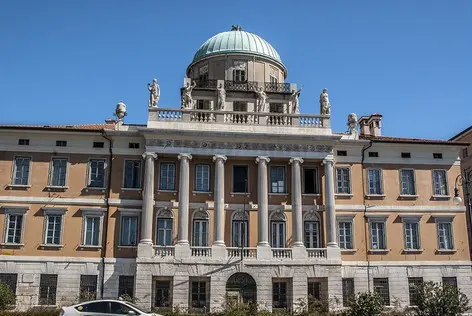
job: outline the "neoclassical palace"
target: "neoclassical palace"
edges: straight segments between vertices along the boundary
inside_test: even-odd
[[[181,90],[182,102],[170,109],[159,105],[160,90],[156,80],[149,84],[148,122],[142,125],[125,124],[126,106],[122,101],[116,106],[116,117],[103,124],[48,126],[0,126],[0,277],[16,294],[18,310],[40,305],[61,306],[91,297],[116,298],[127,294],[147,309],[174,306],[200,311],[217,310],[227,301],[256,302],[265,310],[294,309],[309,298],[327,301],[332,308],[343,308],[355,292],[374,291],[381,295],[385,305],[415,306],[416,295],[413,285],[430,280],[455,286],[472,297],[471,266],[468,243],[465,206],[454,204],[455,180],[460,173],[460,151],[469,144],[463,142],[389,137],[382,135],[382,114],[358,116],[345,112],[347,132],[334,132],[331,127],[331,107],[327,90],[320,87],[319,114],[299,113],[299,96],[302,91],[294,84],[285,82],[287,70],[276,50],[262,38],[235,26],[229,31],[216,34],[201,45],[187,69]]]

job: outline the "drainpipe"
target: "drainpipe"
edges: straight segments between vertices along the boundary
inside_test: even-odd
[[[369,245],[367,235],[367,230],[366,226],[367,218],[366,214],[367,210],[366,197],[366,188],[364,167],[365,153],[366,150],[372,147],[373,143],[374,142],[370,141],[369,145],[363,148],[362,151],[361,165],[362,171],[362,180],[363,200],[364,210],[363,215],[365,222],[363,223],[364,229],[365,248],[366,252],[366,256],[365,256],[367,264],[367,268],[368,288],[368,292],[371,292],[370,281],[370,268]]]
[[[103,300],[104,287],[105,279],[105,264],[106,266],[105,260],[107,256],[108,232],[108,228],[109,214],[110,206],[109,201],[111,194],[111,185],[113,165],[113,154],[112,149],[113,145],[112,141],[110,137],[106,136],[106,131],[102,129],[102,137],[108,141],[109,155],[109,161],[108,176],[106,193],[105,197],[106,209],[103,226],[104,228],[102,240],[101,261],[102,270],[101,283],[100,296]]]

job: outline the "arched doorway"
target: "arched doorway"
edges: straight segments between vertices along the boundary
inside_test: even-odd
[[[226,284],[226,292],[227,298],[229,302],[236,303],[247,303],[256,302],[257,298],[257,288],[256,283],[252,276],[246,273],[234,273],[228,280]]]

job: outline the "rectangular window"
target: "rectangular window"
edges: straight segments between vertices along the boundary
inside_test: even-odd
[[[105,188],[105,176],[106,160],[104,159],[90,159],[89,164],[89,176],[88,187],[97,188]]]
[[[350,303],[355,293],[354,284],[354,278],[343,278],[342,281],[343,307],[349,307]]]
[[[138,143],[129,143],[129,148],[132,149],[138,149],[140,148],[140,144]]]
[[[233,111],[236,112],[247,112],[247,102],[239,101],[234,101],[233,104]]]
[[[61,140],[57,140],[56,142],[56,146],[59,147],[67,147],[67,141]]]
[[[441,153],[433,153],[433,158],[436,159],[441,159],[443,158],[443,154]]]
[[[442,281],[443,286],[446,286],[451,287],[455,289],[457,289],[457,278],[455,277],[444,277],[443,276]]]
[[[209,192],[210,190],[210,166],[206,164],[196,164],[195,169],[195,191],[202,192]]]
[[[270,83],[272,84],[276,84],[278,83],[278,79],[274,76],[271,75],[270,78]]]
[[[125,160],[124,182],[124,188],[141,188],[141,161],[139,160]]]
[[[5,243],[10,244],[21,244],[22,242],[22,232],[24,216],[23,214],[11,213],[7,213],[7,210],[6,212],[6,230]]]
[[[129,215],[125,215],[121,217],[120,238],[120,245],[123,246],[136,246],[137,244],[138,221],[138,216]]]
[[[195,308],[199,308],[208,307],[207,304],[207,282],[205,281],[192,281],[191,284],[191,307]]]
[[[272,291],[272,297],[273,301],[272,304],[273,308],[287,308],[287,282],[283,281],[275,281],[273,282]]]
[[[204,219],[200,220],[195,219],[193,222],[193,246],[200,247],[208,247],[209,243],[209,225],[208,220]]]
[[[233,220],[232,225],[232,247],[248,247],[248,221],[246,220]]]
[[[285,167],[283,166],[271,166],[270,169],[270,173],[271,193],[285,193]]]
[[[57,274],[41,274],[40,277],[39,295],[38,302],[39,305],[56,305],[57,282],[58,278]]]
[[[12,293],[16,296],[17,282],[18,274],[14,273],[0,273],[0,282],[2,282],[10,289]]]
[[[175,190],[176,165],[173,163],[161,163],[160,165],[159,180],[159,190],[166,190],[171,191]]]
[[[303,168],[303,174],[304,194],[317,194],[319,193],[318,186],[318,172],[317,168]]]
[[[269,106],[269,112],[272,113],[284,113],[284,104],[276,103],[270,103]],[[274,90],[276,90],[276,87],[274,87]],[[273,118],[274,120],[276,119],[274,118]]]
[[[368,169],[368,191],[370,195],[381,195],[383,194],[382,185],[382,171],[383,170],[375,168],[377,169]]]
[[[239,83],[247,82],[246,81],[246,71],[241,69],[234,69],[233,72],[233,81]]]
[[[408,278],[409,292],[409,296],[410,306],[418,306],[419,292],[419,288],[422,284],[423,282],[423,278],[421,277],[410,277]]]
[[[468,148],[463,148],[462,151],[462,156],[463,158],[467,158],[468,156]]]
[[[285,222],[279,221],[271,221],[271,237],[272,244],[270,245],[274,248],[285,248],[286,243],[285,230]]]
[[[172,218],[158,218],[157,221],[157,235],[156,244],[159,246],[171,246],[173,243],[172,233],[173,229],[173,222]]]
[[[368,157],[374,158],[378,158],[379,156],[378,152],[368,152]]]
[[[80,282],[79,299],[82,300],[95,300],[97,296],[97,275],[81,275],[80,278]]]
[[[352,230],[352,221],[339,221],[338,223],[339,237],[339,247],[342,249],[353,249],[352,236],[353,231]]]
[[[372,221],[370,222],[371,242],[371,249],[374,250],[385,250],[386,248],[385,224],[385,221]]]
[[[49,185],[51,186],[58,187],[62,187],[66,186],[66,179],[67,173],[68,159],[66,158],[52,158],[49,177]]]
[[[309,281],[308,284],[308,301],[315,300],[320,300],[321,298],[320,293],[320,289],[321,285],[320,282],[315,282]]]
[[[401,195],[416,195],[415,180],[414,170],[412,169],[401,169],[400,171],[401,191]]]
[[[388,278],[374,278],[373,280],[374,292],[380,296],[382,298],[384,307],[385,306],[390,306],[389,286],[389,282]]]
[[[438,222],[437,224],[438,236],[438,244],[439,250],[452,250],[454,249],[453,240],[452,227],[452,223],[450,222]]]
[[[445,170],[434,170],[432,171],[433,181],[433,191],[435,196],[447,196],[448,194],[447,175],[447,171]]]
[[[155,284],[155,307],[167,307],[171,306],[170,295],[171,282],[169,281],[165,281],[158,280]]]
[[[404,223],[404,231],[405,249],[409,249],[416,250],[420,249],[419,223],[418,221],[406,220]]]
[[[198,101],[197,99],[196,108],[198,110],[210,110],[210,102],[209,100],[205,100],[199,99]],[[205,117],[201,115],[198,117],[205,120]],[[201,113],[197,113],[199,114]]]
[[[93,142],[93,148],[104,148],[104,142]]]
[[[82,245],[91,246],[99,246],[100,240],[100,235],[101,217],[99,216],[86,216],[84,220],[84,244]]]
[[[338,150],[337,152],[337,156],[347,156],[347,151],[345,150]]]
[[[48,245],[61,245],[62,222],[63,216],[62,214],[47,214],[46,212],[46,225],[45,244]]]
[[[337,167],[336,169],[337,185],[337,193],[340,194],[351,194],[350,175],[350,168],[344,167]]]
[[[29,179],[30,166],[31,158],[29,157],[15,157],[12,184],[17,185],[28,185]]]
[[[18,145],[27,146],[30,144],[30,140],[28,139],[20,139],[19,138]]]
[[[409,152],[402,152],[401,154],[401,158],[411,158],[411,153]]]
[[[320,246],[320,226],[318,221],[305,221],[304,224],[304,237],[305,247],[308,248],[319,248]]]
[[[246,193],[248,188],[248,166],[235,166],[237,165],[233,166],[233,192],[238,193]]]
[[[119,284],[118,295],[119,297],[126,296],[130,298],[134,298],[134,276],[128,276],[120,275],[119,278]]]

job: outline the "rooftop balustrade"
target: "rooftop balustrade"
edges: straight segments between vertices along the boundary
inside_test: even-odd
[[[230,91],[242,91],[246,92],[255,91],[262,87],[264,91],[268,92],[279,93],[291,93],[290,83],[282,83],[264,82],[246,81],[242,82],[230,80],[225,80],[224,83],[225,90]],[[216,89],[218,80],[214,79],[195,79],[196,88],[207,89]]]

